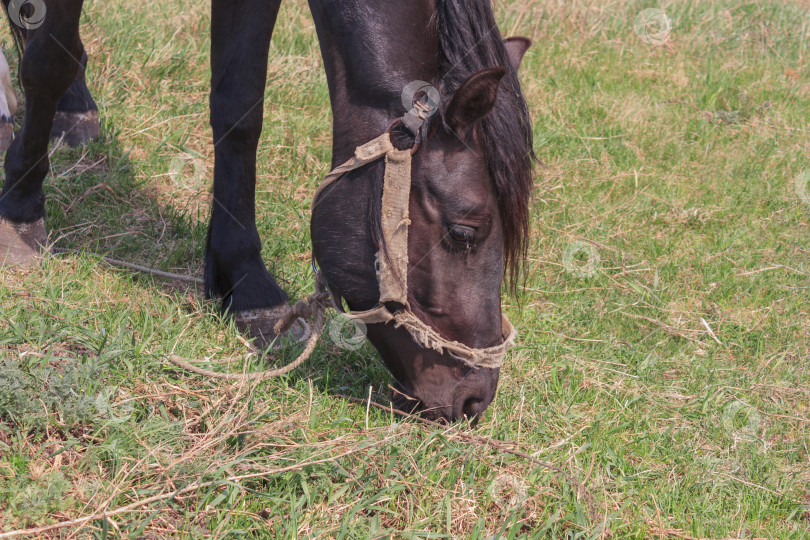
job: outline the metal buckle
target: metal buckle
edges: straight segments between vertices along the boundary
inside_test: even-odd
[[[410,148],[411,155],[414,155],[419,149],[421,145],[422,141],[422,134],[423,126],[419,128],[419,129],[415,137],[414,145]],[[390,133],[394,127],[402,122],[402,118],[398,118],[389,124],[384,133]]]

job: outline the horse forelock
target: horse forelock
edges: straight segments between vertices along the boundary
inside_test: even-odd
[[[479,136],[496,190],[503,229],[507,272],[512,286],[516,286],[527,248],[529,231],[529,203],[533,188],[533,139],[528,108],[519,83],[516,67],[511,64],[489,0],[437,0],[437,21],[439,32],[439,73],[444,95],[452,95],[470,75],[483,69],[499,66],[507,68],[507,74],[501,82],[497,105],[479,124]]]

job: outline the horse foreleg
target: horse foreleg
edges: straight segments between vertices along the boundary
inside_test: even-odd
[[[269,46],[281,0],[246,0],[239,2],[214,0],[212,4],[212,46],[211,50],[212,84],[210,99],[211,117],[215,148],[213,204],[206,249],[205,282],[208,297],[223,299],[223,309],[234,314],[238,326],[257,337],[269,340],[275,337],[272,331],[274,324],[287,309],[288,296],[278,285],[267,270],[260,254],[261,244],[255,221],[255,193],[257,149],[262,127],[264,94],[266,82]]]
[[[72,0],[50,4],[47,16],[38,28],[26,30],[26,43],[20,68],[20,77],[25,96],[25,114],[22,128],[6,153],[5,164],[6,177],[0,199],[0,264],[5,262],[31,264],[42,247],[46,238],[44,225],[45,199],[42,189],[43,181],[49,170],[48,141],[58,101],[70,85],[80,66],[83,52],[79,34],[79,21],[83,0]]]
[[[86,54],[81,57],[81,66],[70,86],[57,104],[57,109],[51,133],[51,138],[62,138],[70,146],[79,146],[99,137],[100,127],[98,109],[86,84],[85,75],[87,56]]]

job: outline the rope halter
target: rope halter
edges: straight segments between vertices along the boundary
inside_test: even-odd
[[[497,368],[501,366],[508,348],[515,344],[516,331],[506,316],[502,314],[502,343],[488,348],[472,348],[462,343],[444,338],[435,329],[418,318],[413,312],[408,301],[408,253],[409,205],[412,176],[412,156],[420,147],[422,128],[431,111],[427,105],[417,102],[411,111],[393,123],[382,135],[356,148],[354,156],[328,174],[315,193],[314,204],[327,187],[345,177],[347,173],[385,157],[385,171],[383,188],[381,217],[383,244],[377,252],[375,263],[380,296],[376,306],[369,310],[346,313],[342,306],[342,300],[329,289],[322,274],[317,282],[318,292],[328,292],[335,309],[350,319],[361,321],[366,324],[383,324],[392,322],[396,328],[403,327],[408,331],[414,341],[423,348],[435,350],[441,354],[445,353],[471,367]],[[400,123],[416,136],[413,149],[399,150],[393,146],[390,136],[391,128]],[[405,307],[393,312],[384,305],[391,302],[396,303]]]

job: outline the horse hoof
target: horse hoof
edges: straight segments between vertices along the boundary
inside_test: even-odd
[[[10,145],[14,137],[14,125],[13,121],[7,120],[3,117],[0,121],[0,153],[4,153]]]
[[[30,223],[24,223],[16,224],[4,219],[0,218],[0,266],[20,266],[25,268],[34,266],[46,250],[47,236],[43,219]]]
[[[64,142],[71,147],[80,146],[98,138],[100,135],[100,125],[98,111],[94,110],[83,112],[67,112],[57,111],[54,120],[50,136],[53,140],[63,137]]]
[[[282,330],[282,334],[276,334],[274,328],[277,322],[290,312],[290,307],[286,305],[271,308],[250,310],[237,313],[233,317],[238,330],[252,338],[255,346],[260,349],[280,349],[309,339],[311,332],[309,325],[302,319],[297,319],[288,327]]]

